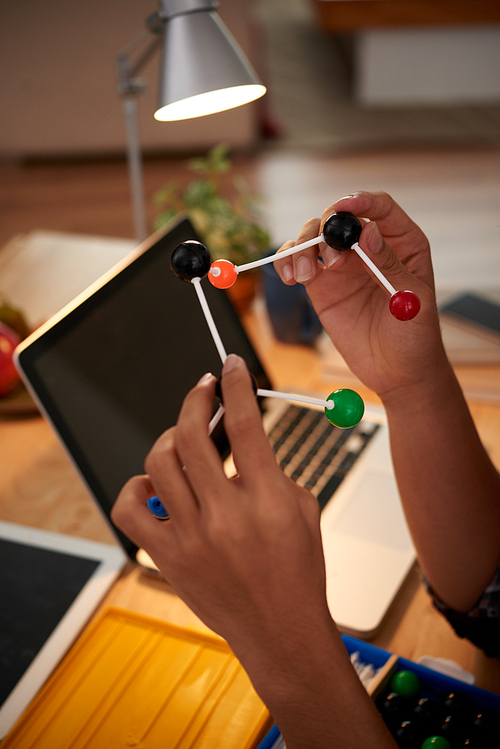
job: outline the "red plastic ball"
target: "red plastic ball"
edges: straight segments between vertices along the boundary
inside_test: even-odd
[[[226,289],[232,286],[236,281],[238,274],[235,265],[228,260],[224,259],[213,261],[208,274],[208,279],[213,286],[219,289]]]
[[[392,295],[390,301],[389,306],[391,314],[397,319],[403,321],[407,321],[413,319],[418,313],[420,309],[420,301],[417,295],[413,292],[409,290],[400,290]]]

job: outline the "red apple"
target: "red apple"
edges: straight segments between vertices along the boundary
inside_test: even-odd
[[[12,329],[0,322],[0,398],[7,395],[20,383],[20,378],[13,361],[13,353],[20,340],[20,338]]]

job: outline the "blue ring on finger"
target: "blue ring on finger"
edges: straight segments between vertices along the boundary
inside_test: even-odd
[[[163,520],[167,520],[170,516],[165,509],[162,504],[158,496],[153,496],[148,498],[147,503],[148,510],[158,519]]]

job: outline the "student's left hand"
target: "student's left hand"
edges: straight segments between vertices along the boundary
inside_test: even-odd
[[[305,224],[296,244],[319,236],[327,218],[334,212],[346,211],[365,219],[359,242],[361,248],[396,289],[410,289],[416,293],[421,303],[421,310],[415,318],[407,322],[397,321],[389,312],[389,295],[371,276],[365,265],[355,252],[339,252],[322,243],[284,259],[276,255],[275,267],[285,284],[303,283],[325,330],[350,368],[364,384],[379,395],[387,407],[389,401],[411,399],[416,402],[423,398],[435,381],[437,373],[447,375],[449,369],[441,339],[434,292],[434,285],[429,243],[423,232],[387,193],[359,192],[338,201],[324,212],[321,219],[312,219]]]

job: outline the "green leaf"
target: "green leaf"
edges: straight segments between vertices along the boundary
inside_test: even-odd
[[[231,162],[228,156],[230,148],[227,144],[221,143],[210,149],[205,158],[193,158],[188,162],[188,166],[191,171],[208,176],[228,172],[231,168]]]
[[[155,217],[153,224],[153,231],[156,231],[169,222],[176,216],[178,212],[174,208],[170,208],[162,212]]]
[[[258,204],[262,202],[260,196],[253,194],[245,180],[241,178],[233,179],[236,195],[232,189],[228,198],[220,192],[218,175],[231,169],[228,144],[220,143],[208,151],[206,157],[193,159],[188,162],[189,169],[201,176],[190,182],[182,193],[176,182],[170,182],[154,194],[154,204],[162,209],[155,219],[154,226],[157,230],[181,211],[185,211],[203,242],[208,247],[215,257],[224,257],[237,264],[242,264],[259,258],[268,251],[271,245],[270,235],[262,225],[259,215]]]
[[[154,205],[161,205],[170,202],[176,195],[178,191],[178,184],[175,182],[171,182],[166,185],[155,192],[153,196],[153,201]]]

